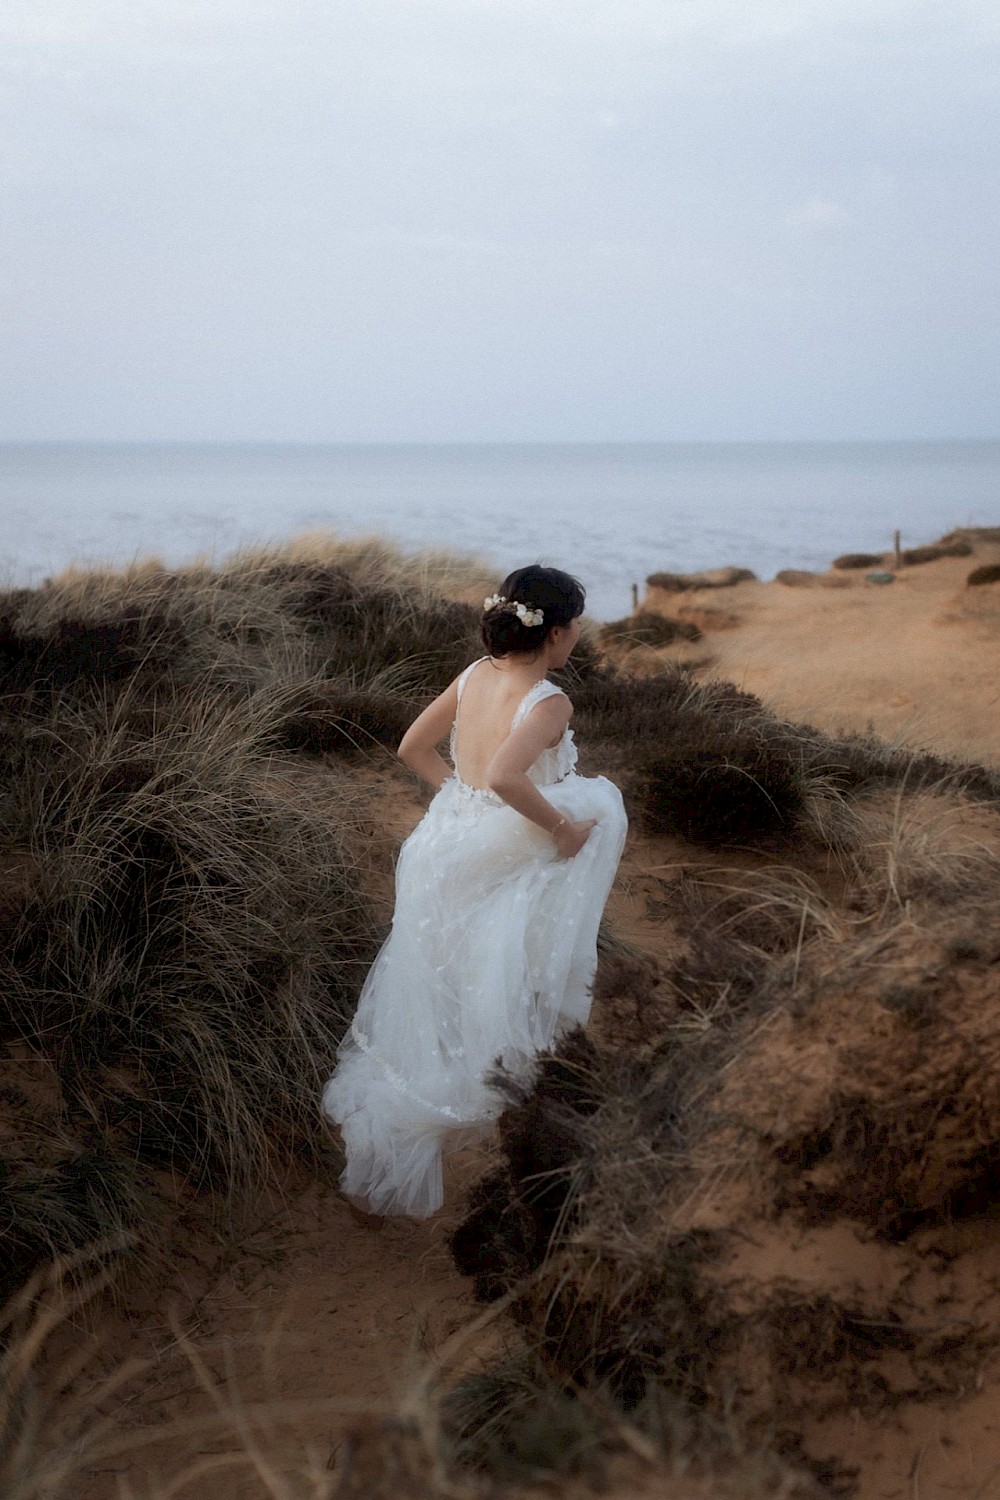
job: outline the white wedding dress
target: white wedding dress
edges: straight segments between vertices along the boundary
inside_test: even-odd
[[[569,861],[558,857],[551,836],[488,791],[471,788],[455,773],[439,789],[414,833],[402,844],[396,872],[396,905],[391,931],[366,980],[354,1020],[339,1049],[336,1071],[323,1092],[323,1111],[340,1125],[347,1156],[342,1188],[377,1213],[427,1217],[443,1203],[441,1155],[489,1130],[503,1103],[484,1080],[497,1063],[515,1074],[526,1072],[535,1053],[550,1046],[562,1030],[587,1021],[596,962],[596,932],[624,844],[626,819],[620,791],[604,777],[585,778],[575,773],[576,749],[569,728],[556,747],[543,751],[527,773],[551,803],[571,820],[598,820],[581,851]],[[545,697],[561,691],[544,678],[523,696],[512,721],[511,730]],[[469,674],[475,662],[458,679],[458,702]],[[450,748],[455,762],[455,727]]]

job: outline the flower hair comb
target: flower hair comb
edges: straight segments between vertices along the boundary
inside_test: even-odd
[[[538,608],[530,608],[519,601],[509,601],[505,596],[494,594],[484,599],[484,613],[488,613],[496,609],[502,609],[506,607],[508,612],[515,613],[520,622],[527,627],[540,626],[544,620],[544,611]]]

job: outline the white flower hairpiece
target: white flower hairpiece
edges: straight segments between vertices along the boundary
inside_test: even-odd
[[[538,608],[530,608],[520,602],[510,601],[504,596],[496,594],[485,597],[484,604],[484,614],[506,606],[517,615],[519,621],[527,627],[539,626],[543,623],[544,617],[543,611]]]
[[[514,607],[518,618],[526,627],[537,626],[543,624],[544,615],[541,609],[530,609],[518,601]]]

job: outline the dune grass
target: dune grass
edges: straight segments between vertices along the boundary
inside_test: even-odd
[[[0,964],[3,1039],[48,1071],[49,1107],[60,1123],[43,1152],[11,1131],[3,1193],[17,1234],[4,1242],[5,1276],[16,1278],[47,1254],[68,1252],[93,1238],[155,1243],[157,1215],[149,1207],[159,1196],[161,1220],[170,1207],[150,1171],[177,1173],[195,1189],[210,1186],[226,1214],[317,1134],[315,1097],[373,950],[373,919],[356,852],[357,793],[331,769],[320,797],[298,786],[293,797],[267,770],[276,717],[260,698],[232,708],[192,698],[138,726],[132,694],[62,713],[60,731],[33,725],[22,748],[14,823],[33,862],[34,875]]]
[[[428,691],[442,685],[468,659],[477,610],[438,592],[443,583],[480,586],[475,570],[442,558],[406,559],[374,541],[310,557],[265,553],[235,559],[220,569],[139,567],[123,574],[69,573],[39,589],[0,597],[0,847],[12,872],[0,908],[0,1033],[9,1051],[0,1211],[11,1227],[0,1253],[0,1286],[12,1289],[39,1263],[94,1241],[153,1254],[180,1180],[230,1218],[290,1156],[323,1150],[316,1102],[385,916],[370,888],[373,795],[341,768],[391,744]],[[327,760],[321,779],[296,773],[302,754]]]

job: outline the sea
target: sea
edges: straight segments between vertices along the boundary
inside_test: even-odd
[[[0,585],[31,587],[70,564],[116,566],[153,556],[170,567],[197,557],[218,560],[247,545],[274,544],[317,529],[345,537],[378,534],[408,549],[443,547],[484,560],[500,577],[515,566],[538,560],[570,570],[587,584],[589,612],[600,619],[618,618],[630,610],[633,593],[654,570],[685,571],[730,564],[748,567],[765,580],[784,568],[823,569],[843,551],[887,551],[898,528],[904,546],[924,544],[961,525],[1000,525],[1000,441],[940,442],[516,444],[13,443],[0,444]]]

